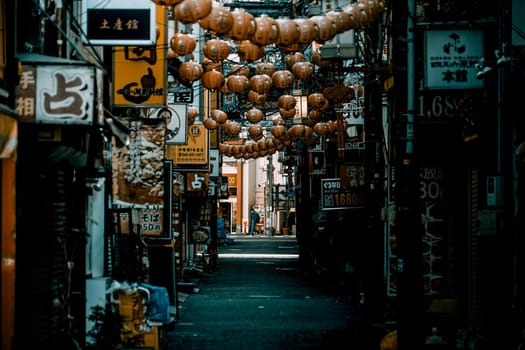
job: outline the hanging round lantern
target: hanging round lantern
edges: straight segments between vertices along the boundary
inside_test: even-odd
[[[282,118],[287,119],[292,118],[296,115],[296,111],[297,112],[295,108],[279,108],[279,114],[280,114]]]
[[[214,91],[220,89],[223,85],[225,80],[224,75],[220,72],[216,70],[210,70],[212,71],[208,71],[203,74],[201,80],[204,87],[209,90]]]
[[[281,139],[283,144],[288,147],[291,145],[292,137],[289,132],[289,130],[286,130],[288,131],[279,138]]]
[[[271,77],[276,70],[276,68],[274,64],[269,62],[262,62],[258,63],[255,70],[256,74],[265,74]]]
[[[240,150],[239,146],[241,145],[232,145],[232,153],[235,157],[236,156],[240,155]]]
[[[359,7],[355,4],[351,4],[345,7],[344,6],[343,11],[349,14],[352,24],[351,28],[352,27],[353,29],[357,29],[361,27],[363,23],[361,21],[361,16]]]
[[[252,150],[249,152],[256,152],[260,151],[259,142],[251,142],[247,144],[250,146],[248,150]]]
[[[265,46],[269,44],[275,43],[279,35],[279,27],[278,22],[274,19],[265,14],[263,14],[254,18],[255,26],[255,30],[253,34],[249,39],[252,43],[261,46]]]
[[[168,61],[173,59],[179,56],[170,48],[168,48],[167,57]]]
[[[249,81],[247,77],[246,76],[237,74],[238,75],[233,75],[228,77],[227,82],[228,89],[233,93],[243,93],[249,86]]]
[[[311,55],[311,62],[316,65],[323,69],[328,69],[331,65],[331,64],[330,60],[323,60],[319,52],[313,52]]]
[[[306,18],[299,18],[294,20],[297,23],[298,27],[298,33],[297,43],[302,44],[310,44],[316,36],[316,27],[312,21],[310,19]]]
[[[248,94],[248,98],[250,102],[257,105],[261,105],[265,103],[267,99],[267,94],[265,93],[259,93],[253,90],[250,90]]]
[[[279,138],[286,134],[286,129],[284,125],[273,125],[271,129],[271,133],[275,138]]]
[[[219,144],[218,148],[220,153],[223,154],[228,153],[231,149],[231,145],[222,143],[219,143]]]
[[[212,0],[184,0],[176,5],[175,6],[175,15],[177,20],[184,24],[197,23],[200,19],[204,18],[209,15],[212,9]]]
[[[215,62],[207,58],[204,58],[202,62],[202,65],[205,72],[213,70],[216,70],[222,72],[222,63],[220,62]]]
[[[308,114],[308,119],[312,120],[313,122],[317,122],[321,119],[322,113],[320,110],[316,109],[312,109]]]
[[[297,79],[304,80],[308,79],[309,78],[313,75],[314,70],[313,69],[313,64],[309,62],[303,61],[301,62],[296,62],[292,67],[292,71],[294,75]]]
[[[294,76],[290,71],[286,70],[279,70],[272,74],[272,86],[276,88],[285,89],[289,88],[292,84],[293,83],[295,78]]]
[[[308,96],[307,101],[308,105],[315,109],[321,110],[327,101],[326,97],[321,93],[313,93]]]
[[[303,138],[308,138],[312,137],[313,133],[313,131],[312,127],[305,125],[304,128],[304,134]]]
[[[357,4],[357,6],[359,10],[361,26],[366,26],[369,22],[371,18],[370,13],[368,6],[361,2]]]
[[[194,123],[198,114],[198,108],[193,106],[189,106],[187,109],[188,124],[191,125]]]
[[[358,0],[358,3],[363,4],[359,6],[361,6],[366,10],[368,17],[369,21],[370,20],[376,17],[378,13],[377,12],[377,7],[374,3],[376,2],[372,0]]]
[[[180,79],[188,83],[192,83],[192,82],[201,78],[203,74],[203,69],[201,65],[200,64],[193,61],[186,61],[188,62],[183,62],[180,66],[178,71]]]
[[[342,33],[350,29],[353,21],[349,13],[342,11],[330,11],[326,13],[326,16],[330,18],[334,21],[336,28],[336,33]]]
[[[272,79],[269,75],[263,74],[256,74],[249,79],[249,88],[261,94],[266,93],[271,89],[272,85]]]
[[[336,24],[332,18],[325,16],[321,16],[320,15],[311,17],[311,20],[314,21],[318,28],[317,37],[313,39],[318,43],[323,43],[329,41],[333,39],[337,33],[336,28]]]
[[[229,44],[225,41],[220,39],[211,39],[206,42],[203,49],[203,55],[207,58],[213,61],[222,61],[227,58],[230,53],[230,48]]]
[[[223,124],[228,120],[228,116],[226,112],[223,111],[218,109],[215,109],[211,111],[210,116],[213,119],[219,124]]]
[[[318,109],[320,111],[324,111],[328,109],[330,105],[329,101],[326,98],[324,102]]]
[[[328,128],[328,131],[331,133],[337,130],[337,121],[333,120],[329,120],[326,124]]]
[[[290,45],[297,42],[299,35],[299,27],[297,23],[293,19],[287,18],[279,18],[276,20],[279,28],[278,39],[274,42],[280,46],[285,46]]]
[[[294,64],[298,62],[305,61],[305,57],[303,53],[299,52],[294,52],[296,53],[291,53],[286,55],[284,59],[286,66],[290,69],[292,68]]]
[[[237,53],[241,61],[254,62],[258,60],[263,57],[264,53],[264,47],[254,44],[249,40],[243,40],[238,44],[237,49]]]
[[[259,152],[259,156],[262,157],[266,157],[264,156],[268,155],[268,151],[266,150],[262,150],[260,151]]]
[[[276,118],[272,120],[272,124],[275,126],[278,125],[282,125],[284,126],[286,124],[284,119],[283,119],[279,117]]]
[[[258,124],[253,124],[248,127],[248,132],[250,136],[253,140],[260,140],[263,136],[263,132],[264,130],[262,126]]]
[[[194,36],[190,34],[178,32],[173,35],[170,40],[170,47],[176,55],[183,56],[187,55],[193,52],[196,47],[196,40]]]
[[[300,124],[295,124],[288,129],[288,132],[292,138],[293,140],[304,137],[306,131],[306,127],[304,125]]]
[[[241,124],[237,122],[229,120],[228,120],[223,124],[221,126],[226,132],[230,137],[234,137],[238,135],[239,135],[240,132],[242,127],[241,128]]]
[[[217,5],[212,7],[212,9],[208,15],[199,21],[199,24],[203,29],[208,30],[217,34],[224,34],[228,32],[231,28],[233,24],[233,18],[229,9],[221,5]],[[216,4],[216,2],[213,3]]]
[[[260,151],[267,150],[268,148],[267,140],[262,140],[257,142],[258,146],[258,147]]]
[[[205,119],[203,125],[204,123],[205,128],[209,130],[213,130],[218,128],[219,124],[213,118],[209,117]]]
[[[285,94],[286,95],[281,95],[278,99],[278,104],[280,108],[289,109],[295,109],[296,104],[297,102],[294,96]]]
[[[328,132],[328,126],[323,122],[319,122],[314,125],[313,129],[317,134],[322,135],[326,135]]]
[[[255,23],[254,16],[242,9],[236,9],[231,12],[233,22],[230,30],[225,34],[233,40],[239,41],[248,40],[253,34],[255,30]]]
[[[233,64],[228,72],[228,75],[234,75],[238,74],[243,75],[247,77],[250,77],[251,73],[250,72],[250,68],[246,65],[237,64]]]
[[[264,115],[262,111],[260,109],[253,107],[245,113],[246,117],[247,120],[251,123],[256,123],[260,122],[263,119]]]

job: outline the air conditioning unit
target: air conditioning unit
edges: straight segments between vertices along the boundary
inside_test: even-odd
[[[479,226],[478,233],[479,236],[494,236],[501,231],[503,224],[503,211],[494,209],[487,209],[485,210],[480,210],[478,213]]]
[[[342,33],[336,35],[331,41],[327,42],[321,46],[320,51],[321,59],[349,59],[357,57],[357,49],[355,45],[354,34],[354,30],[349,30],[349,31]]]

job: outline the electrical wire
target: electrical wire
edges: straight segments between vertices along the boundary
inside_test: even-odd
[[[79,53],[83,56],[84,60],[93,64],[98,68],[105,72],[107,72],[103,65],[102,61],[96,52],[93,56],[95,59],[95,61],[91,60],[87,57],[86,57],[84,52],[71,38],[58,24],[51,14],[48,13],[37,0],[33,0],[33,4],[36,8],[38,10],[43,13],[47,20],[55,26],[57,30],[61,33],[62,37],[66,39],[72,46],[76,48]],[[74,18],[74,16],[71,17]]]

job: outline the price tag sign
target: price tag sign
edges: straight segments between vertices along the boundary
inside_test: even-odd
[[[352,186],[346,187],[342,186],[340,178],[334,178],[330,179],[321,179],[321,202],[322,210],[348,209],[364,207],[364,187],[360,186]]]

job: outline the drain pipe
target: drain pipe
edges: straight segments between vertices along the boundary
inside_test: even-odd
[[[400,6],[400,11],[406,11],[406,43],[406,122],[405,149],[399,166],[398,186],[396,198],[397,205],[398,244],[400,255],[397,268],[399,276],[398,296],[399,314],[398,350],[423,349],[425,340],[423,325],[424,309],[424,303],[422,289],[423,283],[421,263],[422,258],[420,246],[422,235],[421,217],[417,211],[419,200],[418,188],[419,178],[414,149],[415,137],[414,131],[415,121],[415,92],[416,84],[415,79],[416,75],[415,68],[415,0],[407,0],[406,7]]]

